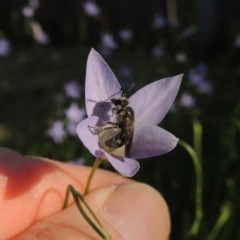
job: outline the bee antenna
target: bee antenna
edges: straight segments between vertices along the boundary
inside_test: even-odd
[[[132,83],[130,87],[127,91],[128,92],[134,87],[134,83]]]
[[[126,97],[126,93],[130,91],[134,86],[134,83],[132,83],[129,89],[128,89],[125,93],[121,87],[120,91],[122,91],[122,95],[120,96],[124,97],[122,96]]]

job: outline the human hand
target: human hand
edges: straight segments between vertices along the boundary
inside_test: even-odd
[[[97,234],[89,225],[79,212],[71,196],[70,206],[62,211],[62,208],[67,186],[71,183],[82,194],[91,168],[82,166],[75,166],[41,158],[24,156],[14,151],[4,148],[0,148],[0,240],[12,239],[16,240],[41,239],[61,240],[88,239],[101,239]],[[167,240],[169,236],[170,226],[170,220],[168,210],[165,202],[161,196],[154,189],[147,185],[135,182],[131,180],[110,172],[98,169],[95,174],[91,186],[90,191],[84,198],[98,217],[105,228],[110,234],[113,240],[119,240],[123,239],[130,240]]]

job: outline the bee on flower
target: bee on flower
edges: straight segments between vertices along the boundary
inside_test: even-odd
[[[108,160],[113,167],[124,176],[131,177],[139,170],[139,163],[135,159],[146,158],[164,154],[174,149],[178,141],[176,137],[167,131],[157,126],[162,120],[170,108],[178,92],[182,77],[182,75],[167,78],[153,82],[134,93],[131,97],[127,98],[114,74],[106,63],[99,54],[93,48],[88,56],[85,89],[85,97],[86,111],[88,117],[78,124],[77,129],[78,136],[91,153],[98,158]]]

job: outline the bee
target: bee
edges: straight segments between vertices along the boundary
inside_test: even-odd
[[[102,148],[114,154],[122,151],[115,151],[115,150],[123,147],[125,156],[130,158],[130,153],[132,145],[134,130],[134,113],[133,109],[129,106],[129,102],[126,96],[126,93],[121,89],[122,93],[120,98],[113,98],[109,100],[116,106],[112,108],[112,114],[116,114],[116,122],[107,122],[106,126],[100,127],[90,127],[100,131],[99,135],[100,143],[101,143],[103,140],[104,144],[99,144],[103,147]]]
[[[112,109],[112,113],[117,115],[116,116],[116,123],[111,123],[116,125],[116,127],[122,130],[114,137],[106,141],[106,145],[110,147],[111,146],[116,145],[117,147],[121,147],[124,143],[125,147],[125,156],[128,157],[130,156],[130,152],[131,150],[134,131],[134,113],[133,109],[129,106],[129,102],[126,96],[126,94],[122,90],[122,94],[120,98],[112,98],[110,101],[116,106]]]

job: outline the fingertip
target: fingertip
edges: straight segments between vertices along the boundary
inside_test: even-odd
[[[155,239],[164,240],[168,239],[170,231],[170,218],[168,208],[166,203],[162,196],[154,189],[146,184],[135,183],[120,184],[112,193],[107,199],[103,206],[103,214],[107,222],[121,235],[123,239]]]

